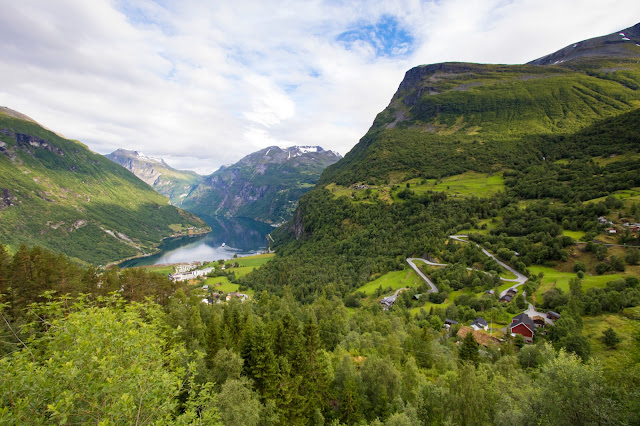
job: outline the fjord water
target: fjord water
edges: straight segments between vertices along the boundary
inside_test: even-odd
[[[240,256],[245,256],[259,253],[267,249],[267,235],[274,229],[270,225],[250,219],[240,218],[206,217],[201,217],[213,230],[206,235],[166,239],[161,246],[161,252],[151,256],[133,259],[123,262],[119,265],[121,268],[162,264],[198,261],[208,261],[231,258],[235,255]]]

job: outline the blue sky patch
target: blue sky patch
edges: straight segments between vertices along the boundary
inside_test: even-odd
[[[354,44],[360,42],[364,42],[370,44],[375,50],[376,56],[393,57],[407,55],[413,50],[414,42],[414,38],[409,31],[402,26],[396,17],[389,15],[384,15],[374,24],[362,22],[356,25],[355,28],[349,30],[338,35],[337,40],[345,45],[346,49],[351,49]]]

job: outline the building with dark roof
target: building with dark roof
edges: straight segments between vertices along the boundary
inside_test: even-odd
[[[482,317],[478,317],[471,323],[471,327],[475,330],[483,329],[487,331],[488,325],[487,321],[483,318]]]
[[[534,321],[525,313],[521,313],[513,318],[509,328],[512,335],[518,334],[522,335],[527,343],[532,343],[534,334],[535,326]]]

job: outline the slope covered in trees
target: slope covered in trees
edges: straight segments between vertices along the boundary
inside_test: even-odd
[[[344,295],[390,270],[402,268],[406,257],[437,256],[442,253],[447,236],[462,230],[472,232],[482,224],[497,223],[504,217],[512,217],[511,223],[486,231],[520,239],[511,245],[521,247],[523,267],[563,260],[562,250],[574,243],[562,238],[563,230],[579,230],[593,237],[605,231],[597,217],[612,214],[623,221],[634,221],[633,199],[616,207],[604,204],[605,197],[640,186],[640,136],[637,125],[640,114],[640,48],[631,45],[621,57],[588,55],[555,65],[490,65],[451,63],[420,66],[408,71],[388,107],[378,115],[370,130],[342,160],[326,169],[315,189],[303,197],[293,220],[273,234],[279,256],[269,265],[245,280],[256,289],[276,290],[287,281],[301,300],[310,300],[323,291]],[[458,196],[439,182],[444,177],[470,172],[503,178],[505,185],[500,194],[482,199],[480,191]],[[526,220],[517,221],[513,216],[527,217],[527,206],[539,213],[537,226],[524,226]],[[563,205],[566,209],[538,209],[536,201]]]
[[[32,121],[16,118],[17,114],[0,111],[0,234],[0,242],[14,251],[23,243],[40,245],[88,263],[102,264],[153,251],[160,243],[161,239],[192,227],[207,228],[198,217],[169,205],[166,198],[158,194],[131,173],[100,155],[94,153],[78,142],[65,139]]]
[[[263,292],[256,301],[203,304],[199,286],[179,288],[164,299],[163,278],[150,273],[113,270],[90,280],[94,273],[59,258],[56,263],[69,279],[68,295],[60,299],[52,294],[21,302],[1,298],[0,395],[0,423],[19,424],[28,420],[37,424],[67,423],[266,424],[424,424],[635,424],[638,420],[637,380],[640,376],[640,338],[622,334],[622,344],[631,347],[627,361],[605,370],[598,363],[584,361],[563,347],[579,348],[581,320],[570,312],[539,344],[522,347],[511,337],[498,346],[479,347],[470,337],[458,344],[454,333],[443,329],[444,310],[413,316],[401,303],[388,313],[376,305],[349,313],[339,298],[319,296],[310,304],[300,304],[287,289],[281,297]],[[35,261],[55,255],[38,248],[19,256],[9,256],[0,251],[0,281],[5,286],[30,286],[32,293],[50,288],[32,278],[57,271],[47,262]],[[10,273],[24,256],[32,260],[31,275],[24,284]],[[128,284],[140,291],[106,292],[106,283],[113,288]],[[585,295],[576,287],[569,297],[571,305]],[[144,294],[159,301],[135,302]]]
[[[276,146],[272,146],[248,155],[233,165],[224,167],[207,177],[176,204],[181,207],[196,214],[207,216],[230,216],[250,218],[268,223],[280,223],[290,218],[297,205],[298,199],[316,184],[323,170],[340,159],[340,155],[332,151],[328,151],[316,146],[294,146],[282,149]]]

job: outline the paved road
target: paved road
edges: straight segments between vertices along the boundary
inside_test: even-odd
[[[474,244],[481,249],[484,254],[494,259],[500,266],[514,274],[518,278],[514,279],[499,278],[503,281],[508,282],[512,282],[517,283],[510,288],[515,288],[524,284],[528,279],[527,277],[522,274],[501,261],[495,256],[479,245],[475,243]],[[465,243],[470,242],[462,238],[468,238],[468,236],[466,235],[455,235],[449,237],[453,239]],[[500,297],[504,296],[509,289],[505,289],[499,296]]]
[[[499,278],[503,281],[516,283],[511,288],[515,288],[524,284],[528,278],[498,259],[492,254],[478,244],[473,243],[482,250],[483,253],[493,259],[502,267],[514,274],[518,278],[514,279]],[[407,258],[408,263],[424,281],[428,283],[431,288],[427,293],[437,293],[438,289],[428,277],[422,273],[422,272],[413,262],[418,260],[432,266],[447,266],[447,264],[436,263],[422,258]],[[468,238],[468,235],[454,235],[449,237],[463,243],[468,243],[470,242],[462,238]],[[498,297],[502,297],[509,289],[505,289]],[[468,270],[472,270],[472,268],[467,268]]]
[[[429,261],[425,259],[419,258],[407,258],[407,262],[422,279],[430,286],[430,290],[427,291],[427,293],[438,293],[438,289],[434,284],[413,262],[418,260],[424,262],[429,265],[436,266],[446,266],[446,264],[441,264]]]
[[[535,307],[530,303],[529,304],[529,308],[524,312],[533,320],[534,316],[538,316],[544,318],[545,322],[545,324],[554,325],[554,321],[553,321],[547,317],[547,313],[546,312],[542,312],[536,311]]]

